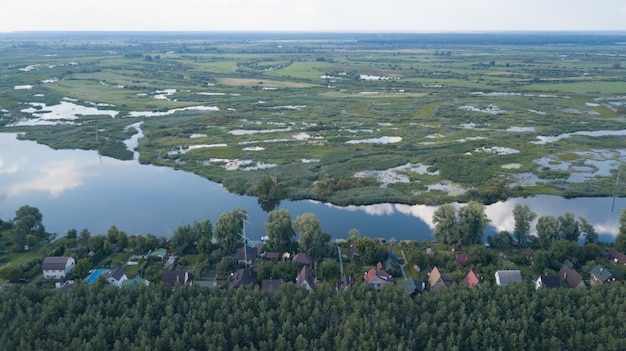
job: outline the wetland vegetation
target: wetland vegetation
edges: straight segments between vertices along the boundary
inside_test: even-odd
[[[486,204],[510,197],[549,193],[567,197],[626,195],[626,189],[616,176],[626,157],[624,138],[626,127],[626,65],[625,36],[615,35],[544,34],[426,35],[308,34],[128,33],[13,33],[0,36],[0,131],[25,133],[21,136],[56,148],[89,149],[120,159],[133,159],[133,151],[139,151],[139,162],[185,170],[220,183],[234,193],[256,195],[271,203],[279,198],[320,200],[341,205],[382,203],[431,204],[476,200]],[[129,150],[124,141],[141,132],[136,150]]]

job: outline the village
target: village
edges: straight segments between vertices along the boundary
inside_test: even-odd
[[[371,266],[361,260],[354,241],[339,241],[337,245],[338,255],[337,259],[325,257],[322,262],[339,262],[339,280],[332,274],[322,274],[329,279],[318,279],[315,273],[320,271],[320,265],[307,252],[289,253],[264,250],[265,243],[247,243],[238,248],[233,256],[228,257],[234,270],[226,277],[216,274],[212,281],[184,265],[187,261],[185,253],[164,247],[146,251],[127,249],[114,253],[101,268],[90,269],[86,277],[78,277],[73,273],[77,262],[73,257],[61,256],[44,257],[42,264],[42,283],[55,282],[55,287],[68,292],[74,284],[107,284],[119,287],[138,287],[153,284],[164,284],[173,288],[195,285],[211,288],[235,289],[240,288],[258,288],[267,293],[276,292],[282,284],[291,283],[305,290],[315,290],[319,284],[331,284],[337,291],[350,288],[353,284],[366,284],[372,289],[381,290],[390,285],[402,285],[408,295],[414,298],[418,295],[454,287],[480,288],[484,281],[501,286],[505,286],[526,281],[535,285],[536,289],[584,288],[624,281],[624,272],[620,267],[626,263],[626,255],[611,248],[599,252],[596,265],[587,272],[586,280],[570,259],[565,259],[557,273],[531,275],[530,270],[536,252],[530,247],[517,250],[518,254],[527,257],[530,267],[526,266],[521,269],[497,269],[491,278],[476,272],[483,272],[473,255],[456,246],[440,251],[442,245],[436,244],[420,249],[426,256],[446,260],[454,260],[454,267],[447,263],[441,268],[436,266],[423,268],[407,259],[404,252],[419,244],[409,242],[395,243],[380,238],[372,241],[386,251],[383,260]],[[281,276],[270,277],[266,272],[268,266],[288,266],[293,268]],[[152,281],[142,278],[140,271],[145,272],[148,266],[161,268],[160,276],[151,275]],[[132,253],[125,265],[117,266],[118,258],[127,256]],[[346,270],[353,273],[360,268],[365,271],[362,275],[345,273],[344,265],[350,267]],[[400,251],[401,259],[393,252]],[[264,271],[259,275],[255,267]],[[293,273],[298,272],[293,280]],[[502,262],[504,254],[500,254]]]

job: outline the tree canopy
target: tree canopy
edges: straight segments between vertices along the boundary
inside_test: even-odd
[[[223,213],[218,219],[216,223],[214,233],[217,240],[227,253],[234,253],[241,244],[242,240],[244,221],[247,214],[246,210],[242,209],[235,209],[231,211]]]
[[[518,243],[522,244],[526,242],[530,233],[531,223],[537,216],[536,212],[531,211],[528,205],[515,204],[513,211],[514,223],[515,221],[513,234]]]
[[[269,214],[265,223],[265,227],[268,238],[266,245],[268,250],[281,253],[294,251],[296,242],[294,242],[295,232],[293,228],[292,221],[288,209],[280,209]]]

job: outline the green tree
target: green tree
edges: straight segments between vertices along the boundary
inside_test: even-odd
[[[361,234],[359,230],[354,228],[350,228],[348,234],[348,240],[349,242],[353,242],[357,240],[360,236]]]
[[[439,241],[447,244],[456,241],[456,227],[457,223],[456,210],[454,206],[450,204],[445,204],[440,206],[434,213],[433,218],[433,222],[435,225],[432,235],[435,239]]]
[[[481,244],[482,242],[484,229],[489,221],[485,213],[484,205],[475,201],[470,201],[467,205],[461,208],[459,212],[457,227],[457,234],[458,242],[463,245],[468,245]]]
[[[27,230],[27,234],[32,234],[42,238],[45,233],[45,228],[42,222],[43,217],[38,208],[26,205],[21,207],[16,211],[16,215],[14,219],[14,224],[23,224]]]
[[[516,204],[513,210],[514,222],[515,222],[513,234],[519,244],[523,244],[527,241],[530,231],[531,222],[537,217],[537,214],[530,210],[530,208],[526,205]]]
[[[80,233],[79,237],[78,242],[83,245],[88,245],[89,240],[91,236],[91,234],[87,228],[84,228]]]
[[[595,230],[595,228],[583,217],[578,217],[579,225],[581,234],[585,239],[585,243],[588,244],[598,244],[599,242],[599,237]]]
[[[325,251],[326,247],[330,240],[330,235],[322,231],[319,219],[312,213],[304,213],[297,217],[293,223],[294,230],[299,233],[299,244],[300,250],[308,253],[314,257],[318,257]]]
[[[573,241],[577,241],[580,236],[579,222],[577,222],[574,214],[570,212],[566,212],[564,215],[559,217],[559,237],[566,240]]]
[[[108,229],[107,234],[107,239],[108,239],[110,243],[117,243],[117,237],[119,233],[119,229],[114,225],[113,225]]]
[[[549,215],[539,217],[536,227],[538,237],[540,243],[543,247],[547,249],[553,241],[560,238],[559,221],[557,217]]]
[[[270,213],[265,223],[265,227],[268,238],[266,245],[270,251],[275,251],[280,253],[293,251],[295,244],[294,239],[295,233],[290,215],[287,209],[282,209]]]
[[[116,238],[118,249],[121,251],[127,248],[128,246],[129,241],[127,233],[123,231],[119,231]]]
[[[626,252],[626,209],[622,209],[622,211],[619,220],[620,227],[619,228],[619,232],[616,238],[615,243],[616,249],[620,252]]]
[[[212,239],[213,235],[213,230],[211,221],[207,219],[206,219],[201,222],[194,221],[194,229],[199,239],[200,238],[206,238],[210,240]]]
[[[508,231],[502,231],[497,234],[493,235],[488,235],[487,240],[490,246],[496,248],[508,248],[512,245],[513,241],[512,237],[511,236]]]
[[[16,265],[12,263],[7,263],[0,268],[0,277],[7,280],[11,282],[17,282],[21,276],[22,274],[22,269]]]
[[[91,260],[87,258],[82,258],[77,261],[75,265],[74,269],[72,273],[72,277],[75,279],[81,279],[85,278],[93,267]]]
[[[171,240],[171,245],[175,248],[180,247],[184,250],[188,249],[191,246],[198,240],[198,236],[195,230],[192,226],[187,224],[178,226]]]
[[[44,237],[45,231],[42,221],[42,215],[36,207],[26,205],[21,207],[17,210],[13,221],[14,223],[11,233],[13,244],[13,252],[22,252],[28,243],[27,236],[32,235],[36,237],[35,242]]]
[[[361,237],[355,241],[355,246],[360,256],[361,261],[365,262],[363,264],[373,265],[383,260],[386,254],[385,248],[377,241],[371,238],[367,237]]]
[[[246,211],[243,209],[235,209],[231,211],[223,213],[218,219],[215,226],[215,236],[218,242],[224,249],[227,254],[231,254],[236,251],[237,247],[241,246],[244,221],[246,217]]]
[[[78,234],[76,229],[69,229],[67,232],[66,237],[71,240],[76,240],[78,238]]]

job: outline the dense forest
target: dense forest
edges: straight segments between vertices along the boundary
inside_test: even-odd
[[[15,285],[0,295],[1,344],[5,350],[49,349],[104,350],[418,350],[559,350],[620,350],[626,341],[626,308],[623,297],[626,293],[626,287],[621,284],[584,289],[535,290],[533,285],[524,283],[501,288],[487,283],[480,289],[470,289],[460,285],[443,291],[417,296],[413,301],[399,285],[380,292],[358,285],[344,291],[335,292],[330,286],[322,286],[315,291],[309,292],[286,283],[275,294],[266,294],[257,289],[220,290],[197,287],[167,288],[159,284],[137,289],[79,285],[69,295],[27,285]]]

